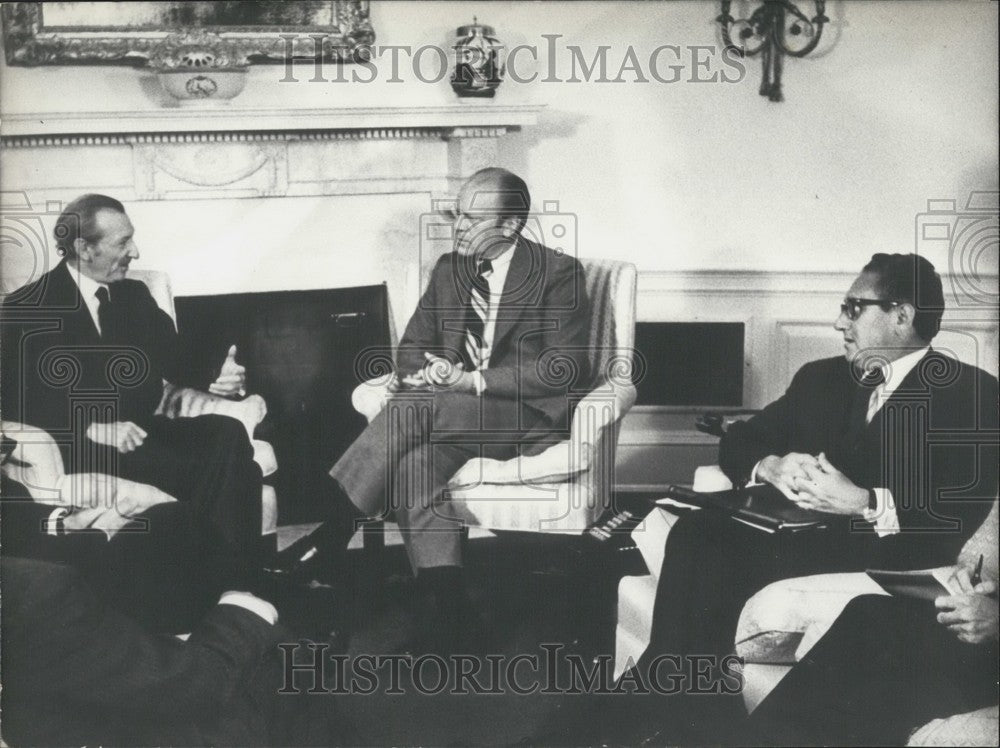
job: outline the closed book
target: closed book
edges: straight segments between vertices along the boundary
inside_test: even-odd
[[[900,596],[932,601],[939,597],[954,594],[949,587],[949,579],[954,571],[954,567],[943,567],[933,569],[906,571],[882,570],[869,569],[865,572],[887,592],[894,596]]]
[[[734,520],[768,533],[791,532],[824,527],[835,519],[836,515],[802,508],[793,503],[771,484],[764,484],[745,488],[713,492],[696,492],[683,487],[670,486],[664,491],[665,497],[673,502],[678,502],[705,509],[720,511],[730,514]]]

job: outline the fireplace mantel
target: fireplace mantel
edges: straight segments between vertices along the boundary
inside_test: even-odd
[[[445,248],[420,236],[421,215],[436,209],[435,201],[454,196],[463,180],[480,168],[500,163],[499,142],[511,133],[536,124],[543,106],[474,101],[454,101],[410,106],[347,106],[330,108],[227,106],[100,112],[11,113],[0,126],[0,164],[4,177],[3,208],[16,211],[15,223],[27,212],[41,226],[22,237],[24,246],[5,247],[0,276],[13,289],[59,260],[48,239],[55,217],[69,199],[85,192],[109,194],[125,202],[141,236],[143,266],[168,272],[178,295],[341,287],[387,282],[398,326],[417,302],[421,269]]]
[[[5,142],[18,142],[27,137],[44,138],[91,135],[132,135],[156,133],[323,132],[353,131],[368,132],[375,138],[380,132],[424,130],[443,133],[456,132],[460,137],[468,131],[513,129],[536,124],[542,106],[530,104],[502,105],[474,103],[450,105],[391,107],[360,107],[297,109],[250,109],[217,105],[210,108],[183,107],[155,111],[91,112],[81,114],[77,112],[17,113],[5,117],[0,132]]]
[[[0,130],[6,185],[29,194],[37,200],[62,199],[78,185],[91,189],[106,188],[126,201],[358,195],[396,193],[452,194],[462,179],[479,168],[496,163],[498,138],[536,123],[541,106],[529,104],[503,105],[461,102],[453,104],[425,106],[259,109],[217,106],[151,111],[26,114],[20,112],[6,118]]]

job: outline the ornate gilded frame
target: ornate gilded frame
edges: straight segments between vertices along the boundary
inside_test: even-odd
[[[338,22],[334,25],[299,25],[266,23],[239,25],[198,25],[179,28],[169,26],[165,19],[162,28],[132,28],[90,26],[68,27],[45,27],[43,2],[8,2],[1,4],[5,59],[9,65],[123,64],[139,66],[169,58],[178,45],[196,40],[208,45],[232,65],[284,62],[290,59],[320,59],[331,62],[346,62],[368,58],[375,36],[370,22],[368,0],[328,0],[331,14]],[[283,13],[300,2],[247,3],[247,9],[281,5]],[[158,2],[149,5],[162,7],[164,20],[178,3]],[[311,11],[302,3],[302,13]]]

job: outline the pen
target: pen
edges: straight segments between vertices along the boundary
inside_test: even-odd
[[[971,582],[974,586],[979,584],[981,581],[981,574],[983,565],[984,555],[980,553],[979,559],[971,578]]]

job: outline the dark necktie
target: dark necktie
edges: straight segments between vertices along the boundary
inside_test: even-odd
[[[884,384],[885,378],[882,368],[879,367],[866,372],[857,386],[852,401],[848,419],[848,425],[844,440],[844,445],[848,450],[857,444],[868,425],[866,419],[872,394],[878,386]]]
[[[492,273],[492,264],[490,260],[486,259],[480,262],[476,274],[473,279],[469,302],[465,314],[465,335],[463,355],[463,364],[468,372],[480,369],[488,356],[488,349],[484,338],[486,320],[488,316],[490,295],[488,278]]]
[[[104,286],[100,286],[96,292],[95,295],[99,302],[98,311],[98,318],[100,329],[100,334],[103,339],[109,337],[113,325],[112,318],[112,302],[111,304],[109,289]]]

